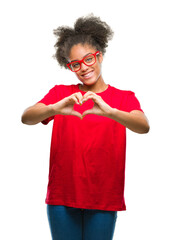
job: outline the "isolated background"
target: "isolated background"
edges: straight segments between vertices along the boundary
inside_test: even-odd
[[[57,63],[52,57],[55,51],[54,46],[56,39],[53,34],[53,30],[59,26],[64,25],[72,26],[77,18],[92,12],[110,25],[116,34],[110,43],[103,61],[103,75],[105,82],[120,89],[131,90],[135,92],[150,123],[151,129],[148,134],[142,135],[127,131],[127,156],[125,194],[127,211],[119,212],[114,239],[121,240],[129,239],[134,240],[162,239],[167,240],[171,239],[170,224],[171,205],[170,182],[171,184],[170,169],[171,156],[170,152],[171,116],[170,112],[171,48],[171,29],[170,25],[171,19],[169,1],[165,0],[161,1],[146,0],[140,1],[135,0],[103,1],[92,0],[82,1],[35,1],[8,0],[0,2],[0,92],[1,114],[0,135],[1,139],[0,164],[0,188],[1,192],[0,213],[1,224],[0,239],[34,240],[38,239],[45,240],[51,239],[46,213],[45,199],[48,179],[50,143],[51,137],[52,122],[45,126],[41,124],[30,126],[21,124],[21,116],[25,108],[37,102],[56,84],[77,84],[78,81],[73,73],[59,67]]]

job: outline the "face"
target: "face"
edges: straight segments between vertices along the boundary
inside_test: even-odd
[[[96,83],[101,77],[101,65],[103,58],[101,51],[100,54],[96,56],[96,63],[91,66],[87,66],[83,63],[81,63],[81,68],[79,71],[75,72],[76,75],[81,82],[86,85],[92,85]],[[75,45],[71,48],[69,57],[70,61],[82,60],[86,55],[94,53],[97,51],[95,48],[87,44],[83,45],[82,44],[78,44],[76,45]]]

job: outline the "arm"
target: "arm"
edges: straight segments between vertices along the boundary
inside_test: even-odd
[[[42,121],[47,118],[55,115],[55,112],[52,106],[53,105],[48,105],[48,106],[42,103],[38,103],[26,109],[22,115],[21,119],[22,123],[30,125],[33,125],[38,123]]]
[[[33,125],[38,123],[50,117],[58,114],[65,115],[72,115],[82,118],[81,114],[73,109],[74,103],[79,104],[82,98],[82,96],[80,92],[77,92],[61,100],[54,104],[53,104],[46,105],[42,103],[37,103],[34,105],[26,109],[23,114],[21,118],[22,123],[30,125]]]
[[[94,105],[92,109],[87,110],[81,115],[85,116],[88,114],[95,114],[107,117],[112,119],[118,122],[126,127],[131,130],[137,133],[148,133],[148,132],[150,128],[148,121],[144,113],[139,110],[134,110],[130,112],[122,111],[115,108],[110,107],[101,97],[90,91],[88,91],[84,96],[83,102],[84,101],[88,101],[86,100],[91,99],[94,101]]]
[[[134,110],[129,113],[130,112],[121,111],[117,109],[113,108],[112,107],[107,116],[108,117],[112,119],[113,119],[126,127],[131,130],[137,133],[148,133],[150,128],[148,121],[144,113],[138,110]]]

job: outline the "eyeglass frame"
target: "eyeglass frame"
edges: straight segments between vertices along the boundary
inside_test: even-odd
[[[73,72],[76,72],[80,70],[81,68],[81,64],[83,63],[87,66],[91,66],[95,64],[96,62],[96,55],[100,53],[100,51],[96,51],[95,53],[90,54],[86,56],[81,60],[70,62],[66,64],[69,69]],[[92,55],[93,55],[95,59],[95,62],[93,64],[89,65],[87,65],[84,61],[84,59],[88,57],[88,56]],[[80,68],[78,70],[74,71],[70,68],[71,63],[75,63],[73,62],[78,62],[80,64]]]

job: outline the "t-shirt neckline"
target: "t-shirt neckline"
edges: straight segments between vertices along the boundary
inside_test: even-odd
[[[110,86],[109,83],[107,89],[103,91],[98,93],[98,92],[95,94],[102,95],[109,91],[110,90]],[[79,83],[75,86],[77,86],[78,91],[85,93],[86,93],[86,91],[80,90],[79,87],[80,83]]]

